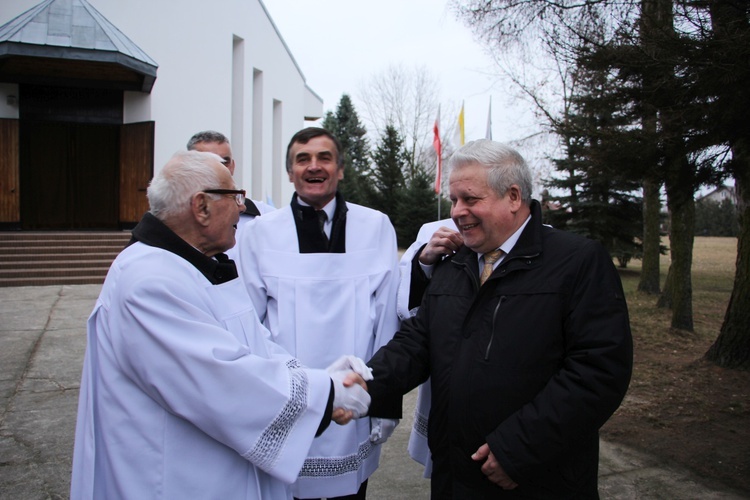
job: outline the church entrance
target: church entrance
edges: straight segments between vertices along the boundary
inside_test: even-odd
[[[42,122],[22,120],[20,126],[20,153],[21,213],[22,229],[118,229],[118,199],[119,125],[113,125],[64,122]]]
[[[113,90],[23,85],[21,91],[19,146],[21,228],[26,229],[114,229],[118,228],[119,148],[120,129],[122,122],[122,91]]]

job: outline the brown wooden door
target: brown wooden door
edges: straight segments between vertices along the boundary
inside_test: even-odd
[[[119,135],[119,126],[106,125],[78,124],[72,142],[72,157],[74,161],[69,175],[72,188],[70,210],[73,228],[96,229],[118,229]]]
[[[113,229],[118,227],[117,209],[118,201],[117,197],[119,137],[119,126],[62,122],[52,122],[22,121],[20,129],[21,157],[21,220],[23,229]]]
[[[19,121],[12,119],[0,119],[0,225],[20,224],[20,192],[19,169]]]
[[[154,151],[154,121],[122,125],[120,132],[120,164],[119,217],[121,224],[125,227],[131,227],[140,220],[149,207],[146,192],[149,183],[153,175]]]

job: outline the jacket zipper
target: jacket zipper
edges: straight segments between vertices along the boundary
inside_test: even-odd
[[[486,349],[484,361],[489,361],[489,355],[492,344],[494,339],[496,319],[497,314],[499,310],[500,305],[506,300],[506,296],[501,296],[498,301],[493,313],[492,323],[491,328],[491,335]]]

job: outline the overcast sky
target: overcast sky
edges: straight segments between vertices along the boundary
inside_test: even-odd
[[[471,31],[460,22],[444,0],[321,0],[311,1],[289,0],[262,0],[305,76],[307,84],[324,99],[324,111],[334,110],[343,92],[351,95],[361,119],[365,110],[359,99],[360,89],[367,78],[385,71],[390,65],[401,64],[408,68],[424,65],[437,78],[440,90],[442,128],[446,129],[455,122],[462,100],[465,107],[465,135],[467,141],[485,137],[490,95],[492,102],[492,139],[503,141],[518,139],[534,132],[530,117],[530,106],[525,103],[509,104],[510,94],[509,89],[495,82],[493,64],[480,45],[474,41]],[[444,110],[455,109],[456,116],[447,116]]]

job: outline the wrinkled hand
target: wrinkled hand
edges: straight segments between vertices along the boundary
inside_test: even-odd
[[[365,381],[369,380],[373,380],[372,369],[366,365],[362,359],[352,355],[343,355],[330,365],[326,369],[329,374],[334,372],[343,371],[347,372],[352,371],[362,377]],[[364,387],[366,390],[366,385]]]
[[[453,255],[463,244],[463,239],[458,231],[442,226],[434,233],[420,254],[419,261],[425,265],[432,265],[436,263],[445,255]]]
[[[399,419],[394,419],[370,418],[371,428],[370,441],[374,444],[384,444],[390,436],[391,436],[399,422]]]
[[[482,473],[486,475],[488,479],[505,490],[510,490],[515,489],[518,485],[505,472],[490,450],[489,446],[485,443],[470,457],[475,461],[485,461],[481,468]]]
[[[333,403],[334,411],[331,418],[337,423],[341,425],[348,423],[352,419],[365,416],[368,412],[371,399],[366,390],[367,386],[363,378],[354,372],[339,370],[329,374],[333,382],[334,390],[334,399]]]

